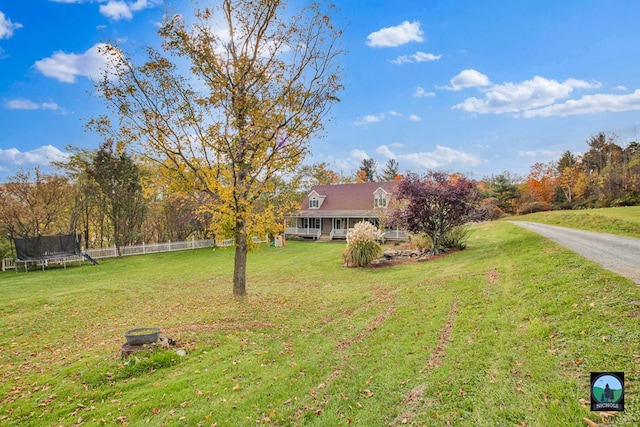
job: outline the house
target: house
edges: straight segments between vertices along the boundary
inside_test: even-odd
[[[404,240],[408,237],[403,230],[389,228],[384,225],[398,182],[376,182],[313,186],[301,205],[301,209],[292,214],[285,217],[285,235],[324,240],[345,239],[349,229],[354,227],[357,222],[368,221],[383,229],[385,239],[400,239]]]

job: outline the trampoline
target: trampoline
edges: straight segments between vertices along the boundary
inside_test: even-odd
[[[17,255],[15,265],[16,272],[18,269],[18,265],[23,264],[26,272],[29,265],[41,265],[43,271],[50,264],[62,264],[65,269],[68,262],[81,262],[83,258],[81,250],[81,236],[78,234],[61,234],[53,236],[43,236],[16,238],[12,239],[14,243]]]

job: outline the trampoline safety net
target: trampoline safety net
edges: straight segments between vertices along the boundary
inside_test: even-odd
[[[62,234],[54,236],[43,236],[19,238],[13,238],[16,249],[17,258],[22,261],[41,260],[51,258],[57,258],[65,256],[81,255],[81,247],[80,243],[81,237],[79,234],[69,234],[65,235]]]

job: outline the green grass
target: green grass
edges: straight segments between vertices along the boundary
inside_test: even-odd
[[[105,260],[101,264],[25,273],[0,273],[0,425],[40,426],[56,425],[252,426],[256,425],[305,426],[581,426],[585,417],[600,422],[600,417],[580,402],[589,399],[590,371],[625,371],[626,411],[614,416],[609,425],[636,426],[640,419],[638,391],[640,287],[528,231],[507,222],[493,222],[474,227],[466,250],[432,261],[385,268],[358,269],[341,267],[344,243],[289,242],[285,248],[266,248],[249,256],[247,299],[231,298],[233,251],[200,250]],[[118,357],[126,329],[157,326],[188,349],[186,358],[164,351],[123,360]]]
[[[599,209],[540,212],[517,217],[512,217],[508,219],[545,223],[548,224],[594,231],[640,238],[640,206],[632,206],[628,207],[606,208]]]

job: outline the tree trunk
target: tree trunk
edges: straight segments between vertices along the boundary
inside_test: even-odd
[[[246,295],[246,269],[247,255],[248,251],[246,230],[244,221],[237,221],[236,224],[235,237],[236,241],[235,246],[234,272],[233,279],[233,295],[236,297],[241,297]]]
[[[439,253],[438,247],[441,234],[442,233],[440,233],[435,232],[430,235],[432,242],[432,248],[430,252],[430,256],[432,257]]]

